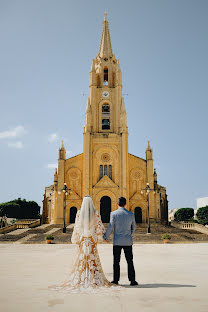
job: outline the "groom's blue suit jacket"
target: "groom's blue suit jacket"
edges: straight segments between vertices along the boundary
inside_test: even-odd
[[[135,230],[136,226],[135,222],[135,218],[134,214],[123,207],[119,207],[116,211],[111,212],[110,221],[109,225],[104,235],[104,239],[107,240],[113,230],[114,234],[113,245],[125,246],[129,246],[133,244],[133,242],[132,235]]]

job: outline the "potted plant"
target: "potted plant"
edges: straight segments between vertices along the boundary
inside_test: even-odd
[[[171,238],[172,237],[168,234],[163,234],[161,238],[161,240],[162,238],[164,243],[169,243],[169,241]]]
[[[47,244],[50,244],[53,239],[54,241],[54,237],[51,235],[46,235],[45,238]]]

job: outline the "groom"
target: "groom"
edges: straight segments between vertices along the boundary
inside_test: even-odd
[[[104,240],[107,240],[110,235],[112,231],[114,231],[113,250],[114,262],[113,266],[114,276],[112,283],[117,284],[120,278],[120,263],[121,251],[123,247],[125,256],[128,266],[128,277],[131,286],[139,285],[138,284],[135,279],[135,273],[133,261],[133,257],[132,248],[133,242],[132,235],[135,230],[135,219],[134,214],[126,209],[126,198],[120,196],[118,203],[119,208],[115,211],[111,212],[110,222],[108,227],[104,235]]]

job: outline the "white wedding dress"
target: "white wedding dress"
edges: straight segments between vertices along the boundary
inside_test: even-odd
[[[55,290],[59,290],[63,292],[79,293],[80,292],[88,292],[92,293],[109,290],[118,290],[122,288],[109,282],[106,278],[102,269],[97,247],[97,243],[103,241],[103,236],[105,229],[102,223],[99,212],[95,209],[93,220],[93,231],[86,236],[80,234],[80,209],[77,213],[73,233],[70,241],[74,244],[78,244],[78,252],[70,275],[68,279],[61,285],[49,286],[50,289]]]

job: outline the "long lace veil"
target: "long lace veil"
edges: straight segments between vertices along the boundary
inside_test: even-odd
[[[87,196],[84,197],[83,200],[80,211],[79,222],[79,227],[78,225],[80,237],[81,236],[88,237],[92,235],[94,233],[95,229],[95,213],[96,209],[95,208],[91,197],[87,195]]]

